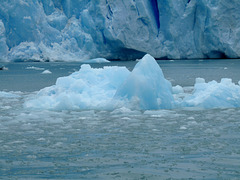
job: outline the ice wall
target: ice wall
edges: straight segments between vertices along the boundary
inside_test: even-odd
[[[7,59],[8,48],[6,42],[5,32],[5,28],[3,23],[0,19],[0,61],[6,61]]]
[[[172,59],[191,58],[240,58],[240,45],[239,41],[240,33],[240,14],[238,8],[240,5],[240,1],[236,0],[139,0],[96,0],[92,1],[88,0],[64,0],[60,1],[56,0],[5,0],[0,3],[0,60],[51,60],[78,61],[92,58],[101,57],[109,59],[133,59],[142,57],[146,52],[157,58],[168,58]]]

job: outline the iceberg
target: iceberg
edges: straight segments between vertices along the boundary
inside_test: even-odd
[[[107,109],[117,89],[124,80],[126,79],[130,72],[126,67],[105,67],[97,69],[93,68],[88,64],[82,64],[80,70],[68,76],[58,78],[55,85],[43,89],[39,91],[36,97],[35,96],[30,100],[26,101],[25,107],[29,108],[38,109],[63,110],[74,110],[103,109]]]
[[[11,92],[0,91],[0,98],[19,98],[20,96],[15,93]]]
[[[93,68],[88,64],[83,64],[80,70],[68,76],[58,78],[55,85],[40,90],[37,95],[25,103],[25,107],[29,108],[38,109],[63,110],[68,109],[100,109],[98,110],[118,108],[122,106],[135,109],[170,109],[174,107],[174,101],[171,90],[171,85],[169,81],[165,79],[161,69],[153,57],[147,54],[142,58],[131,72],[125,67],[117,67],[113,66],[100,68],[97,69]]]
[[[0,61],[22,61],[26,60],[49,61],[79,61],[101,57],[108,59],[120,59],[125,60],[141,58],[146,52],[156,58],[174,59],[209,58],[240,58],[240,45],[239,40],[240,28],[240,14],[236,13],[240,5],[240,1],[236,0],[232,0],[230,4],[228,0],[214,0],[210,1],[206,0],[145,0],[131,1],[127,0],[117,1],[104,0],[106,1],[74,0],[57,1],[55,0],[13,0],[0,2]]]
[[[41,73],[44,74],[52,74],[52,72],[48,70],[45,70]]]
[[[82,61],[84,63],[89,63],[87,64],[96,63],[110,63],[110,61],[104,58],[93,58],[95,59],[91,59]]]
[[[170,81],[166,80],[161,69],[154,58],[147,54],[138,62],[133,70],[127,78],[117,90],[114,98],[119,99],[133,100],[138,103],[137,107],[144,110],[149,109],[172,109],[174,106],[174,99],[172,93],[172,87]]]
[[[206,109],[219,108],[229,108],[240,107],[240,86],[232,82],[232,80],[227,78],[223,78],[220,83],[219,83],[215,81],[214,80],[207,83],[206,83],[204,79],[200,78],[197,78],[196,81],[193,94],[184,98],[182,105],[184,107],[197,107]]]
[[[192,92],[188,89],[186,92],[184,87],[178,86],[172,87],[171,83],[166,79],[160,67],[154,58],[148,54],[147,54],[137,63],[131,73],[126,67],[108,66],[101,68],[93,68],[88,64],[82,64],[80,70],[68,76],[58,78],[55,85],[42,89],[35,95],[28,98],[24,104],[25,108],[35,109],[62,110],[110,110],[119,109],[142,110],[172,109],[181,108],[189,108],[189,107],[206,109],[215,108],[231,108],[240,107],[240,80],[238,84],[233,83],[231,79],[223,78],[221,82],[211,81],[207,83],[201,78],[197,78]]]

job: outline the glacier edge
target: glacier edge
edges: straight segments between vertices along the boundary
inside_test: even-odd
[[[122,0],[116,1],[108,0],[104,1],[76,0],[69,1],[43,0],[33,1],[19,0],[7,1],[0,3],[0,61],[12,61],[33,60],[42,61],[46,60],[53,61],[80,61],[88,59],[100,57],[108,59],[119,59],[126,60],[140,58],[147,53],[158,59],[182,59],[205,58],[240,58],[240,52],[239,35],[240,33],[240,14],[237,9],[240,5],[238,0],[229,1],[225,0],[154,0],[149,1],[145,0],[131,1]]]

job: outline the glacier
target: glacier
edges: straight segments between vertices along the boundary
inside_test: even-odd
[[[58,78],[55,85],[42,89],[34,95],[29,97],[24,103],[24,107],[28,109],[39,110],[55,110],[59,111],[66,110],[113,110],[123,108],[133,110],[145,110],[174,109],[197,108],[203,109],[222,108],[231,108],[240,107],[240,80],[238,84],[233,83],[231,79],[223,78],[220,83],[214,80],[206,83],[203,78],[197,78],[192,92],[186,91],[179,85],[172,87],[171,83],[166,79],[160,67],[152,56],[147,54],[137,63],[132,71],[129,71],[126,67],[112,66],[108,66],[101,68],[93,68],[88,64],[82,64],[80,70],[68,76]]]
[[[182,59],[205,58],[240,58],[240,45],[239,41],[240,33],[240,15],[238,8],[240,5],[240,1],[236,0],[139,0],[121,0],[117,1],[111,0],[97,1],[83,0],[65,0],[61,1],[53,0],[3,0],[0,4],[0,61],[23,61],[27,60],[42,61],[79,61],[101,57],[107,59],[116,59],[127,60],[140,58],[147,53],[158,59]]]

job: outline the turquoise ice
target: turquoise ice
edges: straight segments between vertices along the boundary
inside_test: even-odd
[[[55,85],[40,90],[37,94],[26,101],[25,108],[59,110],[84,110],[88,109],[103,110],[111,110],[123,107],[131,109],[144,110],[169,109],[193,107],[206,109],[213,108],[227,108],[240,107],[240,85],[233,83],[231,79],[223,78],[221,82],[211,81],[207,83],[201,78],[197,78],[192,92],[185,92],[184,87],[178,86],[172,87],[171,83],[165,78],[161,69],[153,57],[147,54],[139,61],[131,72],[125,67],[111,66],[100,68],[93,68],[88,64],[83,64],[80,69],[80,70],[68,76],[58,78]]]

